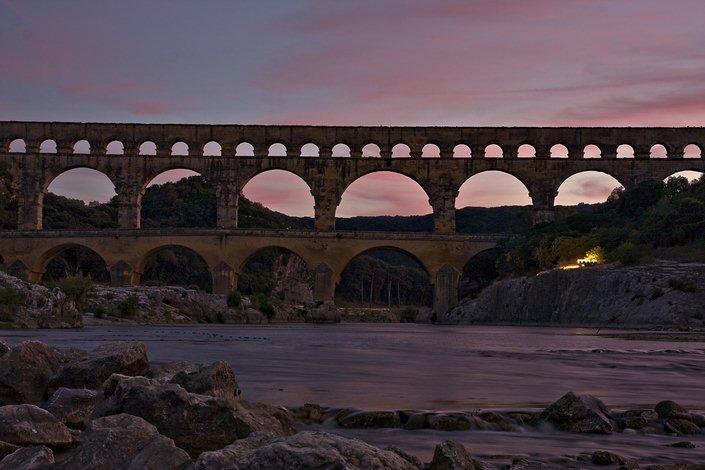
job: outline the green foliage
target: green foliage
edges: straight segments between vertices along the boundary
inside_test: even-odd
[[[609,254],[609,260],[618,262],[624,265],[629,265],[637,263],[643,256],[646,250],[645,246],[640,246],[630,242],[623,242]]]
[[[399,313],[399,318],[400,322],[405,323],[413,323],[415,320],[417,312],[417,309],[412,306],[404,306]]]
[[[11,322],[13,316],[24,304],[27,296],[22,292],[6,287],[0,287],[0,322]]]
[[[233,290],[228,293],[227,298],[227,305],[232,308],[238,308],[241,306],[242,298],[240,292],[236,290]]]
[[[54,285],[60,289],[66,294],[67,298],[71,299],[75,304],[77,309],[82,312],[86,310],[86,302],[93,288],[93,282],[90,276],[84,276],[78,273],[78,275],[66,277],[55,282]]]
[[[586,258],[597,263],[602,263],[606,260],[605,252],[603,248],[598,246],[591,249],[587,250],[585,254],[585,258]]]
[[[121,317],[128,318],[134,317],[137,314],[139,306],[139,297],[135,294],[130,294],[129,296],[118,304],[118,310],[121,316]]]
[[[105,318],[108,314],[108,312],[106,308],[102,305],[96,305],[92,307],[92,312],[95,318]]]
[[[268,297],[262,293],[255,293],[251,298],[252,307],[257,310],[263,313],[269,320],[273,319],[276,314],[276,310],[274,306],[270,301]]]

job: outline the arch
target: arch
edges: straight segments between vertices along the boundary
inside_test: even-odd
[[[379,146],[375,143],[368,143],[362,147],[361,154],[362,158],[366,157],[379,158],[381,157],[381,150]]]
[[[94,168],[82,166],[64,168],[52,176],[48,180],[44,182],[43,193],[51,192],[57,195],[77,200],[104,203],[108,202],[116,195],[115,190],[115,186],[111,178],[104,173]]]
[[[42,274],[42,281],[55,281],[64,277],[79,275],[90,276],[93,281],[105,283],[110,282],[109,266],[104,257],[92,248],[83,244],[75,243],[65,243],[53,247],[41,255],[38,267],[38,272]]]
[[[490,285],[499,278],[498,263],[504,254],[504,250],[499,247],[484,249],[474,254],[466,261],[461,270],[458,282],[458,299],[474,298],[479,294],[481,290]]]
[[[154,284],[161,285],[174,285],[189,288],[196,288],[208,292],[212,291],[213,280],[210,267],[204,257],[193,248],[177,244],[165,244],[150,250],[141,258],[135,271],[139,276],[141,284],[146,285]]]
[[[668,158],[668,153],[666,147],[662,144],[661,143],[653,145],[650,149],[649,154],[650,158],[655,158],[659,159],[664,158]]]
[[[253,145],[247,142],[240,142],[236,147],[235,151],[235,155],[239,157],[252,157],[256,154],[254,152],[255,150]]]
[[[347,184],[341,195],[340,203],[336,209],[336,217],[347,217],[381,215],[415,215],[432,213],[432,209],[428,201],[429,197],[421,183],[412,175],[396,171],[384,171],[374,170],[359,175]],[[390,210],[397,214],[389,214]]]
[[[634,158],[635,154],[633,146],[629,144],[622,144],[617,147],[616,152],[616,158]]]
[[[8,146],[8,151],[11,153],[26,153],[26,143],[23,139],[19,138],[11,140]]]
[[[409,305],[430,306],[433,301],[433,282],[428,267],[414,254],[402,248],[390,244],[363,249],[345,259],[335,291],[335,297],[343,302],[361,305],[384,305],[398,307]]]
[[[702,171],[690,170],[682,170],[684,171],[679,171],[672,174],[665,178],[664,181],[667,181],[672,178],[683,177],[687,179],[690,182],[696,181],[701,179],[704,173]]]
[[[409,146],[403,143],[399,143],[394,145],[391,150],[391,154],[392,158],[409,158],[410,156],[411,150]]]
[[[315,143],[305,143],[301,148],[300,152],[300,156],[305,157],[319,157],[320,153],[319,148]]]
[[[493,143],[486,146],[484,156],[486,158],[503,158],[503,150],[501,146]]]
[[[290,248],[279,245],[269,245],[257,249],[242,260],[239,266],[238,290],[243,294],[252,296],[257,294],[287,302],[305,303],[313,301],[313,269],[306,260],[296,251]]]
[[[124,155],[124,145],[121,141],[117,140],[111,140],[106,146],[106,154],[111,155]]]
[[[351,157],[351,149],[347,144],[343,143],[338,143],[332,147],[331,153],[332,157],[343,157],[341,158]]]
[[[273,157],[287,157],[287,149],[284,143],[276,142],[271,144],[268,148],[268,156]]]
[[[188,144],[182,141],[178,141],[173,143],[171,147],[171,151],[170,152],[172,156],[189,156],[189,148]]]
[[[471,158],[472,156],[471,148],[466,144],[461,143],[454,146],[453,151],[453,158]]]
[[[249,178],[242,188],[242,194],[250,202],[258,203],[267,208],[290,216],[303,217],[313,217],[315,203],[310,184],[300,175],[290,170],[282,169],[266,169],[255,174]],[[242,228],[261,228],[258,224],[261,220],[248,214],[242,201],[239,221]]]
[[[583,159],[601,158],[602,154],[601,155],[601,150],[597,145],[593,144],[589,144],[584,147],[583,154]]]
[[[57,153],[57,146],[56,141],[55,141],[51,139],[47,139],[43,141],[42,141],[40,145],[39,152],[42,153]]]
[[[422,152],[421,156],[424,158],[441,158],[440,150],[439,146],[434,143],[428,143],[422,148]]]
[[[138,154],[141,155],[152,156],[156,155],[157,147],[155,143],[151,141],[145,141],[140,144],[138,148]]]
[[[91,152],[91,146],[90,144],[87,140],[83,139],[85,140],[80,140],[75,143],[73,147],[73,153],[76,154],[90,154]]]
[[[613,175],[602,171],[587,170],[573,174],[563,180],[558,188],[556,197],[554,201],[555,205],[575,205],[583,203],[587,203],[591,204],[605,202],[615,189],[626,187]]]
[[[523,144],[518,147],[517,152],[517,158],[536,158],[536,150],[534,146],[530,144]]]
[[[550,158],[569,158],[569,152],[567,147],[563,144],[558,143],[554,145],[550,148]]]
[[[455,208],[460,209],[470,206],[476,207],[517,206],[531,205],[532,201],[526,184],[519,177],[508,172],[496,170],[484,170],[467,178],[459,188],[455,203]],[[462,225],[462,221],[458,220],[458,231]]]
[[[697,144],[692,143],[685,146],[683,150],[683,158],[702,158],[702,151],[701,147]]]
[[[138,201],[141,205],[141,226],[146,228],[169,227],[216,227],[216,199],[215,190],[204,175],[189,168],[179,167],[167,169],[162,169],[155,175],[151,175],[145,181]]]
[[[218,142],[212,141],[208,141],[203,147],[203,156],[222,156],[222,146]]]

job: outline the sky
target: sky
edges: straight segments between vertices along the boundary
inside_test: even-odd
[[[0,119],[129,122],[360,125],[547,126],[701,126],[705,120],[705,3],[701,0],[577,0],[563,1],[365,0],[138,1],[0,0]],[[355,182],[343,196],[338,216],[429,213],[426,196],[415,183],[396,174],[380,173]],[[291,174],[265,173],[246,186],[245,195],[291,215],[311,215],[313,203],[307,186]],[[462,187],[456,206],[486,206],[528,203],[526,189],[507,175],[478,175]],[[113,192],[105,177],[85,169],[58,177],[49,190],[87,200],[106,200]],[[605,176],[578,175],[561,187],[558,204],[602,201],[617,183]]]

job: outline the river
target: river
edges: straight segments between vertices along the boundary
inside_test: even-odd
[[[207,362],[226,359],[233,366],[241,389],[248,400],[285,405],[299,405],[309,402],[330,406],[376,409],[469,410],[480,408],[541,408],[570,391],[593,394],[613,408],[648,405],[670,398],[694,410],[705,410],[705,342],[635,341],[594,335],[595,329],[474,326],[439,326],[408,324],[351,324],[329,325],[288,324],[268,326],[232,325],[146,326],[89,326],[82,330],[11,330],[3,332],[4,339],[14,344],[32,338],[57,346],[90,348],[109,341],[137,340],[146,342],[151,362],[184,361]],[[648,455],[654,462],[681,455],[705,460],[705,437],[690,439],[701,444],[697,449],[674,449],[662,446],[675,438],[617,435],[610,437],[569,435],[562,433],[509,433],[485,432],[442,433],[430,431],[361,430],[344,432],[378,444],[397,444],[427,458],[435,443],[449,436],[467,443],[473,452],[488,453],[529,452],[530,448],[542,455],[561,455],[582,449],[615,448],[625,454]]]

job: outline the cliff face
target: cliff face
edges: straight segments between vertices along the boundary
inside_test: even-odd
[[[587,326],[695,328],[705,328],[705,263],[663,263],[630,267],[604,266],[570,270],[552,270],[535,276],[515,278],[498,282],[483,290],[478,298],[464,301],[457,307],[436,319],[439,323],[454,324],[490,323],[495,324],[543,325],[583,325]]]

